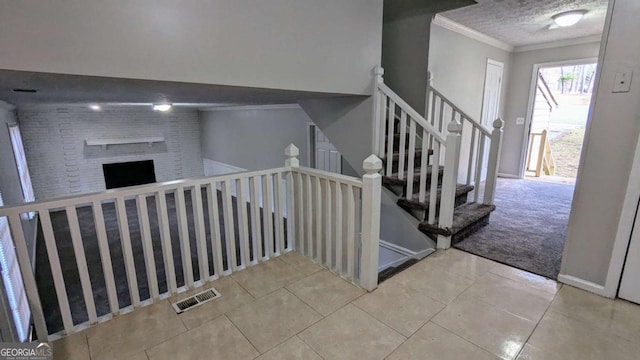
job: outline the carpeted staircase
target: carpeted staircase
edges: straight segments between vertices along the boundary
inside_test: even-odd
[[[473,202],[468,202],[468,194],[474,190],[474,185],[458,184],[455,195],[455,206],[453,224],[450,228],[443,228],[429,224],[425,220],[426,211],[429,207],[429,188],[427,191],[424,202],[419,201],[419,191],[420,171],[419,167],[423,151],[416,146],[414,164],[416,164],[413,179],[408,179],[406,171],[402,180],[398,175],[398,162],[393,161],[393,172],[391,176],[383,176],[383,185],[398,196],[397,204],[420,221],[419,230],[435,241],[438,235],[452,236],[451,246],[456,244],[489,223],[489,216],[496,206]],[[432,177],[437,176],[438,181],[437,206],[440,202],[443,169],[442,165],[436,170],[430,164],[427,169],[427,185]],[[398,120],[396,119],[395,133],[393,142],[394,148],[393,157],[395,161],[400,158],[400,138]],[[412,199],[406,199],[407,184],[410,180],[414,182]],[[405,145],[405,164],[408,164],[408,145]],[[428,163],[431,163],[430,158],[433,154],[433,150],[428,150]],[[404,144],[409,144],[408,137]],[[383,157],[385,164],[387,159]]]

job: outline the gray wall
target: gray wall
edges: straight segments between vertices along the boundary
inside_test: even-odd
[[[156,176],[158,182],[185,178],[202,177],[204,173],[200,144],[198,115],[196,110],[175,108],[169,112],[165,113],[154,111],[147,107],[128,106],[124,107],[108,107],[99,112],[93,111],[84,106],[43,105],[19,108],[19,115],[28,163],[37,200],[77,194],[104,191],[105,185],[102,164],[109,163],[145,160],[154,160]],[[166,140],[150,147],[146,144],[109,145],[106,150],[98,146],[86,146],[85,140],[109,138],[148,137],[151,136],[163,136]]]
[[[384,23],[383,34],[382,65],[385,70],[384,80],[387,85],[417,111],[423,115],[425,111],[425,106],[427,79],[427,71],[429,47],[430,27],[433,13],[422,13],[417,15],[397,18]]]
[[[364,159],[371,155],[372,151],[373,125],[373,97],[354,96],[338,98],[300,101],[300,105],[312,120],[330,140],[343,157],[343,172],[353,176],[363,174],[362,165]],[[352,168],[345,171],[345,161]]]
[[[507,99],[507,93],[506,89],[511,68],[511,53],[494,47],[436,25],[431,24],[431,39],[429,55],[429,67],[432,74],[434,88],[440,92],[463,111],[477,121],[481,122],[487,60],[492,59],[504,63],[499,114],[503,118]],[[470,150],[471,138],[471,125],[467,123],[464,128],[461,149],[462,154],[468,154]],[[460,182],[466,181],[468,169],[468,156],[463,156],[461,160],[458,174]],[[445,125],[449,122],[450,115],[447,115]],[[492,120],[487,125],[491,127]]]
[[[511,53],[494,47],[433,24],[431,24],[431,38],[429,54],[429,68],[432,74],[434,88],[451,100],[463,111],[476,120],[480,122],[483,102],[484,87],[487,59],[492,59],[504,63],[504,65],[499,116],[504,116],[507,99],[507,85],[511,68]]]
[[[357,94],[370,93],[371,69],[379,64],[381,51],[383,0],[262,0],[190,0],[174,1],[160,0],[100,1],[71,0],[26,1],[0,0],[0,50],[0,69],[157,80]]]
[[[300,107],[294,108],[245,110],[233,110],[201,111],[200,116],[202,152],[204,158],[227,164],[252,171],[285,166],[284,148],[293,142],[300,150],[300,163],[304,166],[308,166],[307,156],[308,152],[307,127],[311,120]]]
[[[500,168],[500,173],[518,176],[520,169],[520,163],[522,156],[522,143],[524,139],[524,126],[515,124],[517,117],[526,117],[533,69],[534,64],[597,57],[599,50],[599,42],[587,44],[513,53],[509,82],[507,89],[508,95],[505,111],[505,123]]]
[[[636,40],[640,31],[640,24],[637,20],[637,16],[640,12],[640,2],[633,0],[615,0],[608,37],[605,43],[604,52],[600,58],[600,77],[587,126],[586,139],[583,147],[581,161],[566,241],[561,273],[600,285],[604,285],[611,256],[640,129],[640,68],[640,42]],[[626,69],[632,70],[635,78],[631,81],[631,91],[627,93],[611,93],[615,74]]]

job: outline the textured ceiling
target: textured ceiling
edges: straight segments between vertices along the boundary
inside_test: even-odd
[[[607,8],[608,0],[476,0],[478,4],[441,13],[445,17],[477,31],[514,46],[522,46],[571,39],[589,36],[600,35],[604,25]],[[589,10],[588,12],[578,24],[572,27],[551,29],[548,28],[553,23],[552,16],[561,12],[579,9]]]

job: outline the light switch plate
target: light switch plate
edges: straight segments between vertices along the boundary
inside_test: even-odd
[[[619,72],[615,74],[614,79],[613,93],[628,92],[630,91],[630,89],[633,73],[630,69],[626,71]]]
[[[524,117],[520,117],[516,118],[516,125],[524,125],[525,121]]]

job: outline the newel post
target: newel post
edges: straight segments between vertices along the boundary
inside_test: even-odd
[[[383,98],[378,85],[383,83],[384,69],[380,66],[376,66],[373,71],[373,88],[372,90],[374,95],[373,102],[373,117],[372,152],[380,156],[384,156],[384,137],[385,135],[383,123],[383,119],[386,109],[383,105]]]
[[[296,189],[294,180],[293,169],[300,167],[298,156],[299,156],[299,149],[294,144],[290,144],[285,148],[284,153],[286,158],[285,163],[285,167],[289,167],[293,170],[286,172],[286,206],[284,215],[286,219],[287,234],[289,234],[287,244],[285,251],[295,250],[296,246],[296,237],[293,235],[297,233],[296,220],[296,216],[298,216],[295,212],[295,199],[300,196],[300,189]],[[297,239],[298,241],[302,241],[302,239]]]
[[[448,134],[446,138],[445,152],[445,160],[442,184],[441,200],[438,227],[445,229],[451,229],[453,221],[453,216],[455,205],[455,194],[457,182],[460,152],[462,125],[454,119],[447,125]],[[438,235],[437,242],[438,249],[448,249],[451,245],[451,236]]]
[[[360,286],[367,290],[372,291],[377,287],[378,281],[378,268],[379,248],[380,226],[382,177],[379,173],[382,168],[382,162],[376,155],[372,155],[363,161],[363,169],[367,172],[363,177],[362,202],[362,223],[360,271]]]
[[[498,174],[499,169],[498,169],[500,158],[501,149],[503,134],[503,129],[504,121],[499,118],[492,123],[494,128],[492,132],[487,172],[484,197],[483,198],[483,203],[489,205],[494,205],[495,192]]]
[[[300,166],[298,157],[299,155],[299,149],[293,144],[291,144],[286,147],[284,151],[286,158],[285,163],[285,167],[298,167]]]

